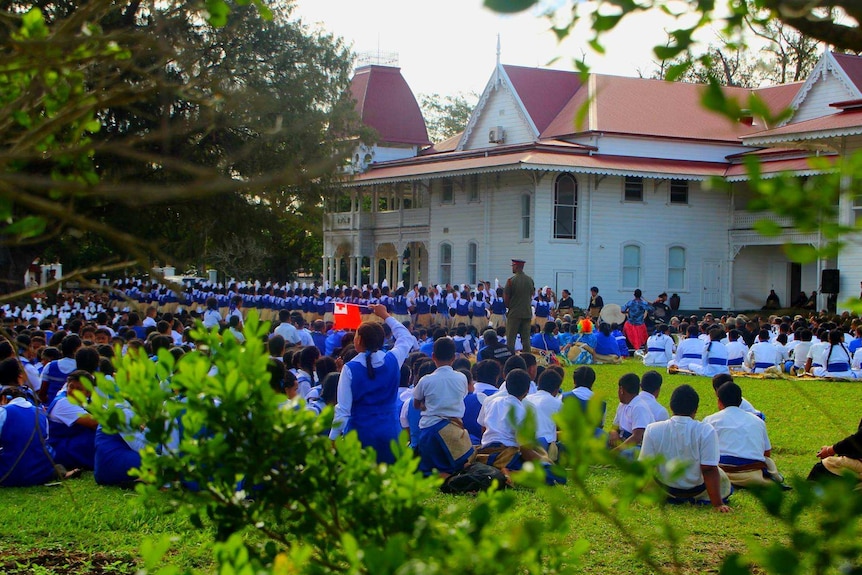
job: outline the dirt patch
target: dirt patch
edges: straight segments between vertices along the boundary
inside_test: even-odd
[[[137,566],[133,557],[126,555],[116,555],[96,552],[92,553],[63,549],[34,549],[21,552],[4,552],[0,564],[0,574],[7,575],[30,575],[34,574],[55,575],[121,575],[135,573]]]

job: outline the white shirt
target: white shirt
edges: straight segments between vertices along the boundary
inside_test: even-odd
[[[487,383],[479,382],[474,382],[474,392],[477,394],[492,395],[498,393],[498,388],[491,384]]]
[[[778,350],[771,343],[767,342],[758,342],[752,345],[747,358],[746,365],[755,373],[760,373],[769,367],[778,365],[781,361],[781,357]],[[757,367],[757,364],[769,364],[765,367]]]
[[[668,412],[665,407],[658,403],[657,398],[652,394],[642,390],[638,395],[644,402],[651,412],[655,421],[663,421],[669,418]]]
[[[301,344],[303,346],[315,346],[314,342],[310,332],[304,328],[296,330]]]
[[[50,420],[64,424],[70,428],[80,417],[88,415],[87,411],[81,406],[74,403],[66,396],[57,400],[53,408],[48,416]]]
[[[538,391],[537,384],[531,380],[528,392],[528,395],[536,393]],[[507,382],[503,381],[499,389],[500,393],[508,394],[506,383]]]
[[[218,326],[222,318],[220,314],[217,310],[213,309],[209,309],[204,312],[203,319],[203,326],[208,329]]]
[[[276,335],[281,335],[284,339],[286,343],[293,344],[300,344],[300,339],[297,330],[290,322],[281,322],[275,329],[273,333]]]
[[[810,350],[812,346],[812,341],[803,341],[799,340],[794,346],[792,350],[792,357],[794,360],[794,366],[798,368],[804,368]]]
[[[514,417],[514,421],[516,426],[522,423],[526,415],[526,409],[519,399],[507,393],[500,392],[487,398],[483,404],[476,421],[485,428],[481,441],[483,447],[495,443],[499,443],[508,447],[519,447],[516,436],[516,429],[510,422],[510,412]]]
[[[669,486],[684,489],[692,489],[704,483],[700,465],[717,466],[719,461],[719,447],[717,431],[710,425],[688,417],[675,415],[668,420],[651,424],[646,429],[639,459],[662,455],[666,461],[659,466],[659,474],[663,483]],[[683,475],[672,481],[671,476],[681,467],[684,471]]]
[[[682,339],[678,344],[675,356],[675,361],[678,366],[683,369],[689,369],[690,364],[702,365],[702,359],[705,346],[704,342],[697,338],[689,338]],[[697,357],[683,357],[688,355]]]
[[[637,429],[643,429],[655,421],[653,414],[643,398],[637,395],[627,404],[620,403],[617,409],[614,420],[613,425],[626,432],[631,433]]]
[[[672,338],[666,334],[651,335],[647,341],[647,352],[643,359],[644,365],[657,366],[666,366],[668,362],[673,358],[673,348],[674,342]],[[664,351],[649,351],[661,349]]]
[[[451,366],[445,365],[439,367],[433,372],[421,378],[413,391],[413,400],[423,402],[425,407],[422,411],[419,424],[421,429],[430,427],[449,417],[463,418],[465,410],[464,399],[468,393],[467,378],[461,373],[453,370]]]
[[[718,434],[720,454],[764,462],[764,452],[771,450],[771,445],[767,435],[766,424],[758,417],[735,406],[731,406],[704,418],[703,422],[708,424],[715,428]]]
[[[416,343],[416,339],[405,326],[390,316],[385,321],[390,328],[395,339],[395,347],[388,352],[379,350],[371,354],[372,366],[376,368],[383,366],[387,352],[393,354],[397,361],[399,366],[403,364],[410,351]],[[350,418],[353,400],[352,391],[352,376],[349,368],[346,364],[341,371],[337,393],[337,400],[333,422],[329,437],[333,440],[339,436],[343,427]],[[366,354],[362,353],[352,359],[349,363],[356,362],[364,366],[366,361]]]
[[[15,406],[30,409],[37,409],[31,403],[24,398],[16,397],[11,400],[4,406],[0,406],[0,434],[2,434],[3,427],[7,418],[7,415],[5,407],[8,406]],[[47,430],[43,430],[43,432],[47,432]]]
[[[543,390],[538,390],[535,394],[531,394],[525,397],[524,401],[524,405],[535,413],[536,417],[536,439],[543,439],[549,443],[556,441],[557,437],[557,426],[553,419],[554,414],[561,410],[562,406],[562,401],[560,396],[554,396]]]
[[[749,349],[740,338],[735,341],[728,341],[725,345],[727,352],[728,363],[730,364],[733,360],[737,360],[741,358],[744,360],[748,353]],[[737,366],[742,365],[737,363]]]

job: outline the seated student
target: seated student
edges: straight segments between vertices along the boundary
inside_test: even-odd
[[[509,350],[507,345],[499,340],[496,332],[492,329],[486,329],[482,337],[484,344],[477,353],[477,361],[490,360],[496,360],[499,364],[501,368],[512,354]]]
[[[492,395],[498,392],[500,383],[500,376],[502,372],[502,366],[495,360],[491,359],[487,359],[478,362],[471,368],[475,382],[474,385],[476,393],[481,393],[485,395]]]
[[[749,487],[753,485],[768,485],[772,482],[783,483],[784,478],[778,471],[771,457],[771,444],[768,437],[765,423],[759,417],[738,408],[742,401],[741,387],[732,382],[727,382],[716,390],[720,411],[704,418],[703,422],[712,426],[717,431],[720,454],[719,467],[724,470],[733,485],[739,487]]]
[[[821,328],[817,330],[816,336],[812,336],[812,343],[809,349],[805,362],[804,372],[813,374],[814,369],[822,367],[822,359],[823,353],[830,345],[828,340],[829,334],[829,329]]]
[[[668,362],[668,367],[684,370],[692,371],[692,365],[702,365],[704,344],[699,338],[699,327],[695,324],[691,324],[687,330],[687,337],[678,343],[674,359]]]
[[[701,364],[692,364],[691,368],[696,374],[711,377],[720,373],[729,373],[727,353],[727,349],[720,341],[724,335],[724,329],[715,327],[711,329],[709,333],[710,340],[703,352],[703,359]]]
[[[538,388],[537,393],[527,395],[524,402],[528,409],[532,410],[536,418],[536,441],[548,454],[551,461],[556,461],[559,454],[559,446],[557,442],[557,426],[553,416],[562,409],[562,403],[560,393],[563,377],[557,370],[548,369],[539,376],[537,384]]]
[[[58,474],[52,461],[54,454],[50,446],[45,445],[48,432],[48,423],[45,413],[26,399],[22,388],[17,386],[7,386],[0,389],[0,487],[23,487],[40,485],[57,478]]]
[[[531,379],[528,393],[534,393],[538,390],[534,380],[534,376],[537,372],[537,368],[535,356],[531,354],[521,354],[510,357],[503,369],[503,381],[499,389],[500,393],[507,393],[507,386],[508,374],[515,369],[521,369],[526,370]],[[528,359],[531,360],[531,364],[527,363]]]
[[[453,339],[455,344],[457,353],[463,355],[471,355],[475,353],[475,351],[473,344],[472,339],[468,337],[468,329],[467,325],[459,325],[456,329],[456,334]]]
[[[337,389],[340,373],[333,372],[326,375],[323,380],[323,384],[321,385],[319,397],[310,401],[306,405],[307,409],[314,411],[318,416],[324,411],[326,407],[334,407],[337,399]]]
[[[553,333],[556,329],[556,323],[552,321],[547,321],[544,325],[541,332],[534,334],[531,338],[531,346],[538,351],[560,353],[560,345],[558,340]]]
[[[790,358],[793,362],[789,372],[794,375],[803,373],[805,371],[808,355],[812,345],[813,334],[810,329],[804,328],[799,330],[796,342],[790,353]]]
[[[770,341],[769,331],[765,329],[761,329],[758,335],[758,340],[750,349],[744,364],[745,370],[752,373],[762,373],[771,367],[775,367],[781,365],[781,356],[779,352]]]
[[[727,350],[727,365],[729,369],[742,369],[743,364],[749,350],[742,339],[740,331],[736,329],[731,329],[727,335],[727,340],[724,344]]]
[[[78,468],[92,470],[94,466],[95,452],[95,436],[98,423],[79,402],[76,396],[78,394],[85,399],[89,399],[91,392],[84,384],[84,379],[95,389],[95,377],[83,370],[76,370],[71,373],[67,379],[65,391],[58,393],[54,400],[48,407],[49,433],[48,444],[55,452],[54,462],[70,469]]]
[[[849,472],[862,481],[862,422],[861,420],[856,432],[832,445],[823,446],[816,455],[822,460],[815,464],[807,477],[808,481],[816,481],[833,478]]]
[[[610,326],[606,323],[599,324],[598,333],[595,334],[596,342],[596,346],[594,352],[594,359],[596,363],[605,364],[618,364],[623,360],[619,354],[619,348],[616,339],[611,334]]]
[[[654,370],[649,370],[642,375],[640,383],[641,392],[637,395],[643,400],[650,410],[655,421],[663,421],[668,419],[668,413],[666,408],[658,403],[657,399],[660,393],[663,380],[661,374]]]
[[[823,367],[815,368],[813,374],[820,377],[828,377],[850,379],[857,379],[857,374],[851,368],[852,358],[850,352],[843,342],[843,335],[840,330],[836,329],[829,332],[829,345],[823,353],[820,362]]]
[[[413,369],[413,384],[409,387],[398,418],[402,428],[408,430],[410,442],[410,447],[417,451],[420,433],[419,424],[421,416],[421,411],[414,405],[412,392],[415,388],[415,384],[427,375],[431,374],[437,368],[429,356],[415,363]]]
[[[594,325],[589,319],[583,319],[578,322],[578,336],[572,342],[567,350],[563,350],[570,362],[574,364],[590,364],[594,363],[595,348],[597,339],[595,334],[593,333]]]
[[[125,416],[126,431],[118,433],[110,433],[105,431],[101,425],[97,426],[95,441],[94,478],[98,485],[112,485],[131,488],[138,479],[129,474],[131,470],[139,468],[141,464],[141,451],[146,445],[145,432],[139,429],[132,429],[131,424],[134,414],[130,406],[126,405],[122,409]]]
[[[716,394],[719,388],[726,383],[734,381],[731,374],[722,373],[713,376],[712,382],[712,386]],[[756,416],[765,421],[766,418],[763,412],[758,410],[747,400],[743,397],[741,400],[740,409]]]
[[[618,395],[620,403],[617,409],[612,428],[608,440],[608,446],[617,451],[624,451],[639,447],[643,439],[644,432],[647,426],[655,421],[653,414],[643,398],[639,397],[640,387],[640,379],[635,373],[627,373],[620,377],[618,384]]]
[[[562,401],[573,400],[577,400],[585,414],[587,413],[589,400],[595,395],[592,388],[596,379],[596,374],[592,367],[582,366],[576,369],[573,373],[574,390],[562,394]],[[606,402],[602,400],[600,420],[597,423],[597,427],[594,435],[598,437],[605,433],[603,429],[607,406]]]
[[[427,475],[435,471],[444,477],[461,470],[473,454],[472,443],[462,421],[465,409],[464,400],[468,391],[467,379],[463,374],[451,369],[457,352],[454,340],[442,337],[433,344],[432,360],[436,367],[434,372],[422,378],[413,390],[413,399],[414,407],[420,410],[418,451],[420,458],[419,469]]]
[[[517,440],[517,427],[522,424],[526,416],[526,409],[522,402],[528,393],[531,381],[530,376],[524,369],[514,369],[508,373],[506,380],[507,392],[500,392],[486,399],[479,414],[478,421],[484,429],[480,448],[477,452],[477,460],[500,469],[505,475],[521,469],[525,461],[537,461],[549,466],[550,462],[545,453],[530,446],[519,444]],[[564,479],[554,477],[548,472],[548,483],[564,482]]]
[[[647,341],[647,352],[643,357],[644,365],[651,366],[659,366],[666,367],[669,361],[673,358],[674,342],[673,338],[667,335],[668,326],[664,324],[660,324],[656,326],[654,334],[649,337]]]
[[[668,500],[675,503],[688,502],[709,502],[718,512],[730,512],[725,500],[732,492],[731,484],[725,473],[718,467],[720,458],[718,435],[714,428],[708,424],[693,419],[699,404],[699,395],[690,385],[681,385],[673,391],[669,404],[674,415],[668,420],[654,423],[648,426],[645,433],[639,459],[660,456],[665,460],[658,467],[658,481],[668,493]],[[685,472],[678,478],[680,466]]]
[[[616,340],[618,345],[619,351],[619,355],[622,357],[629,357],[628,343],[626,337],[617,323],[613,323],[611,326],[611,334]]]

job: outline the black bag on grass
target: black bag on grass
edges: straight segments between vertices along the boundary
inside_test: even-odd
[[[450,494],[469,493],[474,493],[488,490],[496,481],[499,490],[508,487],[506,476],[499,469],[480,462],[476,462],[449,476],[445,481],[441,487],[441,492]]]

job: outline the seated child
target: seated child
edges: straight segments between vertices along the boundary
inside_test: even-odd
[[[644,398],[639,396],[640,388],[640,379],[635,373],[628,373],[620,377],[618,384],[618,395],[620,402],[613,422],[613,426],[608,438],[608,446],[618,451],[623,451],[639,447],[642,441],[646,427],[655,421],[654,417]]]
[[[699,405],[699,395],[690,385],[681,385],[671,394],[670,405],[673,415],[669,420],[654,423],[648,426],[644,435],[639,459],[660,456],[665,460],[659,466],[657,479],[668,494],[668,501],[673,503],[694,502],[710,503],[717,512],[730,512],[725,500],[733,492],[729,479],[719,467],[719,448],[718,435],[714,428],[708,424],[693,419]],[[685,473],[680,477],[674,478],[681,465]]]
[[[527,396],[530,385],[530,375],[523,369],[514,369],[508,373],[506,380],[507,392],[500,392],[486,399],[479,414],[478,421],[484,428],[481,445],[477,453],[476,460],[498,468],[505,474],[522,469],[524,461],[537,461],[549,466],[550,462],[545,453],[530,446],[519,444],[517,440],[517,427],[522,424],[526,416],[526,409],[522,401]],[[548,478],[549,482],[555,481],[549,473]],[[557,478],[557,483],[565,480]]]
[[[413,399],[414,407],[420,410],[418,451],[420,458],[419,469],[427,475],[436,471],[444,477],[461,470],[473,454],[473,447],[469,435],[462,422],[465,410],[464,400],[468,391],[467,379],[463,374],[452,369],[456,354],[456,344],[451,338],[441,338],[434,342],[432,359],[436,367],[434,372],[422,378],[413,390]]]
[[[146,446],[145,431],[138,429],[131,429],[131,423],[134,413],[129,405],[122,407],[126,420],[126,431],[119,433],[110,433],[104,430],[101,425],[97,426],[95,441],[94,476],[96,483],[100,485],[114,485],[124,487],[132,487],[138,479],[128,474],[131,470],[139,468],[141,464],[141,458],[140,451]]]
[[[48,428],[47,417],[41,409],[26,400],[23,389],[17,386],[7,386],[0,389],[0,487],[21,487],[41,485],[57,478],[57,472],[51,459],[54,455],[51,447],[45,445]]]
[[[720,411],[704,418],[703,422],[712,426],[717,431],[720,452],[719,467],[724,470],[733,485],[739,487],[748,487],[754,485],[768,485],[772,482],[782,483],[784,478],[778,471],[771,457],[771,444],[768,437],[765,423],[758,417],[739,408],[742,400],[742,393],[740,387],[731,381],[716,389]]]
[[[669,361],[673,358],[674,340],[667,333],[668,327],[662,323],[656,326],[654,334],[647,339],[647,352],[643,358],[644,365],[666,367]]]
[[[557,442],[557,426],[553,416],[562,408],[561,396],[559,396],[563,378],[558,371],[549,368],[538,377],[538,389],[536,393],[527,395],[523,402],[536,416],[536,442],[548,453],[551,460],[556,462],[559,452],[559,446]]]
[[[94,466],[95,450],[95,435],[98,424],[79,402],[76,396],[89,399],[91,392],[84,386],[83,379],[88,381],[95,388],[95,380],[91,374],[82,370],[75,370],[68,377],[64,391],[59,392],[48,408],[49,432],[48,445],[52,447],[56,455],[55,462],[69,469],[79,468],[92,470]]]
[[[734,381],[732,375],[728,373],[723,373],[713,376],[712,383],[712,387],[716,392],[723,384]],[[757,409],[747,400],[743,397],[741,400],[740,409],[756,416],[765,421],[765,414]]]
[[[592,367],[582,366],[576,369],[573,373],[574,390],[562,394],[563,401],[570,400],[575,400],[579,402],[582,409],[585,414],[587,413],[589,400],[593,397],[594,393],[592,388],[596,378],[595,372]],[[601,410],[601,417],[597,424],[594,436],[598,437],[605,433],[603,429],[607,405],[605,401],[602,401]]]

